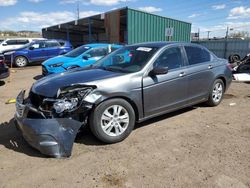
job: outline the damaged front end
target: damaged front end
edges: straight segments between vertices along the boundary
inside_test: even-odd
[[[17,97],[16,102],[16,112],[15,116],[17,128],[21,131],[24,138],[31,146],[39,150],[41,153],[49,156],[58,158],[70,156],[75,138],[80,128],[86,125],[88,116],[93,106],[93,104],[84,100],[95,88],[95,86],[78,85],[73,85],[59,89],[55,97],[49,98],[38,95],[31,91],[28,98],[25,99],[25,91],[21,91]]]

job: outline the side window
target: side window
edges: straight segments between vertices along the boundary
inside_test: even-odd
[[[179,47],[172,47],[174,48],[169,48],[164,51],[157,59],[154,63],[154,67],[165,67],[169,69],[169,70],[179,68],[183,65],[182,64],[183,60],[181,50]]]
[[[107,53],[107,48],[97,48],[93,49],[89,52],[87,53],[91,56],[89,57],[96,57],[103,56],[107,55],[108,51]]]
[[[15,40],[7,40],[6,43],[8,45],[17,45],[17,41]]]
[[[50,42],[46,42],[46,46],[47,48],[56,47],[60,46],[60,44],[56,42],[52,42],[54,41]]]
[[[29,43],[29,41],[27,40],[18,40],[17,39],[16,44],[21,45],[23,45]]]
[[[211,56],[209,52],[204,49],[197,47],[189,46],[185,46],[185,48],[189,64],[189,65],[193,65],[201,63],[207,62],[211,60]]]
[[[45,43],[43,42],[38,42],[36,43],[35,43],[31,46],[34,47],[35,49],[44,48],[45,48]]]
[[[111,47],[111,52],[110,53],[118,49],[119,48]]]

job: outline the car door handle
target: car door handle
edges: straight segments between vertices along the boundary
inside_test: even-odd
[[[212,69],[213,67],[214,66],[210,65],[209,64],[208,69]]]
[[[179,75],[179,77],[181,77],[185,76],[185,72],[181,72]]]

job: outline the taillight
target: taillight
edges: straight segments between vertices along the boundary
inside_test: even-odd
[[[227,66],[230,70],[231,71],[233,71],[232,65],[228,63]]]

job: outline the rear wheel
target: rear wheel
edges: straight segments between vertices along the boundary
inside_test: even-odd
[[[131,105],[126,101],[122,99],[112,99],[105,101],[96,107],[90,118],[90,126],[91,130],[96,137],[100,140],[106,143],[114,143],[119,142],[123,140],[130,134],[134,127],[135,121],[135,114],[133,109]]]
[[[225,89],[224,82],[220,79],[216,79],[213,84],[213,86],[209,94],[209,98],[207,102],[208,105],[211,106],[215,106],[219,105],[223,98]]]
[[[22,56],[17,56],[19,57],[16,57],[14,61],[15,65],[15,66],[20,67],[25,67],[26,66],[28,62],[27,58],[26,58]]]

